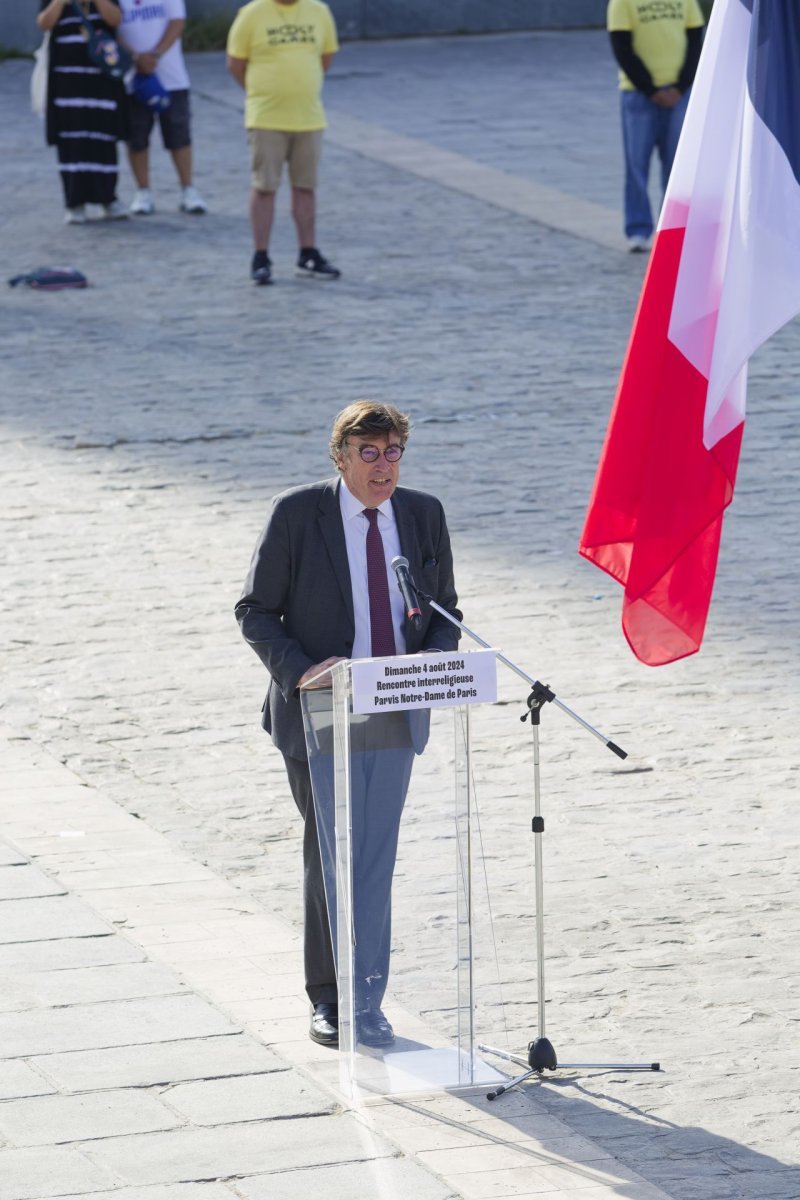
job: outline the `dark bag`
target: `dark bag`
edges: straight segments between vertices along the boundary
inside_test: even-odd
[[[87,43],[87,54],[92,64],[105,74],[121,82],[134,68],[132,56],[121,46],[113,36],[103,30],[96,28],[77,3],[73,3],[72,7],[82,25]]]
[[[88,280],[78,269],[70,267],[40,267],[30,271],[16,276],[8,280],[9,285],[13,287],[23,284],[37,290],[60,290],[68,288],[84,288],[88,286]]]

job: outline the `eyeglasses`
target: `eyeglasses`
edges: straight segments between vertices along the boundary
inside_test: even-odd
[[[399,461],[404,452],[404,446],[396,443],[388,445],[383,451],[373,445],[354,446],[362,460],[367,463],[373,463],[377,461],[382,454],[386,461],[393,463]],[[345,445],[352,446],[352,443],[346,442]]]

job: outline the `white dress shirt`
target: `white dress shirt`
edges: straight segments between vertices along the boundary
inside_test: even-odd
[[[339,494],[351,580],[355,625],[355,636],[351,658],[366,658],[372,656],[366,545],[366,539],[369,523],[364,513],[364,506],[348,489],[341,479]],[[401,553],[399,534],[390,498],[378,507],[378,528],[383,542],[396,650],[399,655],[405,653],[405,639],[403,633],[405,609],[390,560]]]

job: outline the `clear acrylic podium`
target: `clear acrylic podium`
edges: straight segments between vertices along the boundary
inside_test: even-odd
[[[473,878],[479,853],[472,784],[469,706],[391,710],[365,714],[353,713],[352,663],[342,661],[330,673],[331,687],[302,689],[301,698],[339,992],[339,1087],[348,1098],[392,1095],[472,1086],[505,1079],[477,1056]],[[380,1007],[395,1029],[395,1043],[380,1047],[365,1044],[362,1014]]]

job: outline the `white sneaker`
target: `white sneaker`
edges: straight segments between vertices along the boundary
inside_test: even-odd
[[[181,202],[179,207],[181,211],[192,214],[202,214],[207,212],[207,206],[199,192],[195,187],[191,185],[183,189]]]
[[[650,247],[650,239],[641,235],[628,238],[628,250],[632,253],[645,253],[649,251]]]
[[[114,199],[110,204],[104,205],[102,207],[104,219],[111,220],[127,219],[128,213],[124,207],[118,199]]]
[[[138,188],[130,205],[130,213],[136,215],[149,215],[153,214],[155,210],[155,206],[152,194],[149,188]]]
[[[69,208],[65,209],[64,222],[69,225],[86,223],[87,220],[85,206],[81,205],[73,208]]]

